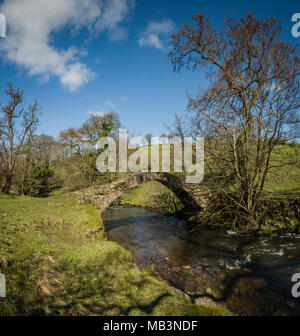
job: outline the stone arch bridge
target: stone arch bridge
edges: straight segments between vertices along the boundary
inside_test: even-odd
[[[169,188],[180,199],[184,206],[184,211],[188,212],[197,210],[201,210],[205,206],[208,194],[207,190],[202,189],[196,184],[189,184],[185,183],[185,175],[176,175],[169,173],[159,173],[148,172],[144,173],[128,174],[127,175],[116,180],[110,183],[78,192],[80,195],[80,203],[89,203],[95,206],[99,210],[100,214],[104,212],[110,204],[117,200],[125,191],[134,188],[143,183],[151,181],[157,181]]]

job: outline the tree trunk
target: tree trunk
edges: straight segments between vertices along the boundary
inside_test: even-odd
[[[3,185],[2,192],[7,193],[9,193],[11,188],[12,180],[12,174],[9,173],[6,177],[4,187]]]

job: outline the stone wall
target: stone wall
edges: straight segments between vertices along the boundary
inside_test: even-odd
[[[78,192],[80,196],[80,202],[89,203],[93,205],[99,210],[100,214],[106,210],[108,206],[120,197],[122,193],[129,189],[134,188],[143,183],[156,180],[161,183],[173,191],[183,204],[185,208],[185,211],[191,211],[200,210],[205,207],[208,196],[208,191],[200,188],[199,185],[189,184],[185,184],[185,175],[175,175],[168,173],[156,173],[146,172],[148,173],[129,174],[108,184],[97,187],[91,188]]]

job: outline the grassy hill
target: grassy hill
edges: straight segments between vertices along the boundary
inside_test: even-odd
[[[265,192],[267,196],[274,196],[282,198],[295,197],[300,196],[300,144],[291,145],[287,144],[279,146],[279,151],[274,151],[272,159],[272,164],[280,166],[283,162],[299,160],[299,162],[272,169],[267,177],[265,188]],[[140,185],[136,188],[129,190],[123,194],[120,200],[120,204],[126,204],[156,209],[157,205],[154,199],[154,196],[159,194],[168,192],[173,194],[170,190],[158,182],[152,181],[154,182],[148,182]],[[201,185],[203,187],[210,187],[209,183],[205,177]],[[147,146],[144,150],[150,150],[151,146]],[[172,210],[170,210],[168,214],[172,214]]]
[[[149,270],[136,268],[131,254],[116,243],[105,240],[103,230],[92,236],[86,236],[87,231],[99,227],[101,220],[95,208],[89,205],[79,205],[76,195],[69,193],[42,199],[0,194],[0,272],[6,276],[7,286],[6,298],[0,298],[0,315],[230,315],[226,309],[215,307],[206,307],[193,304],[185,299],[173,294],[171,289],[166,283],[159,281]]]

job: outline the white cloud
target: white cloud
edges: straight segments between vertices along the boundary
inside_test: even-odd
[[[112,111],[117,105],[109,100],[108,100],[103,103],[105,104],[97,105],[93,106],[93,108],[88,110],[87,114],[97,116],[102,116]]]
[[[157,49],[164,49],[169,38],[171,33],[175,30],[175,23],[171,20],[163,20],[159,22],[149,22],[149,23],[146,29],[141,35],[140,39],[138,41],[139,46],[144,47],[153,47]]]
[[[62,85],[72,92],[90,81],[95,75],[89,67],[79,60],[83,53],[76,48],[60,49],[53,46],[52,35],[64,28],[70,28],[75,32],[84,27],[96,35],[106,30],[112,42],[126,37],[126,32],[119,24],[126,19],[134,7],[134,0],[36,0],[4,0],[0,10],[6,17],[9,31],[6,39],[1,40],[0,50],[5,60],[9,61],[28,70],[30,75],[38,75],[43,81],[47,80],[52,76],[58,77]]]
[[[108,113],[108,111],[100,110],[91,109],[86,112],[90,115],[97,116],[103,116]]]
[[[112,109],[117,106],[116,105],[116,104],[108,100],[109,101],[107,101],[104,103]]]

